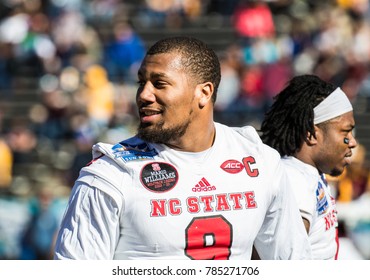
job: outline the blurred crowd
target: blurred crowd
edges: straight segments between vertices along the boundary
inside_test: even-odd
[[[0,0],[0,259],[50,259],[56,231],[66,205],[69,193],[81,167],[91,160],[91,146],[98,141],[114,143],[133,135],[136,129],[137,117],[135,109],[136,77],[138,67],[144,56],[149,43],[169,34],[181,34],[183,30],[210,43],[224,41],[220,36],[205,36],[207,30],[217,33],[226,30],[232,35],[227,43],[217,44],[217,52],[221,60],[222,78],[215,110],[216,120],[231,125],[252,125],[258,128],[264,113],[274,96],[293,75],[312,73],[340,87],[347,93],[357,112],[370,112],[370,6],[368,0],[301,1],[297,0],[100,0]],[[341,177],[330,180],[338,202],[340,232],[343,243],[342,259],[370,259],[370,166],[366,158],[366,150],[361,142],[354,155],[353,163]],[[152,30],[158,37],[149,36]]]

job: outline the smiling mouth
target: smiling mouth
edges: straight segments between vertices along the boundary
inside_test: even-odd
[[[162,112],[158,110],[144,109],[140,109],[140,115],[143,116],[149,116],[156,115],[161,113]]]
[[[143,123],[153,123],[157,121],[158,121],[159,116],[163,113],[162,112],[161,110],[145,109],[140,109],[139,113],[140,115],[140,122]]]

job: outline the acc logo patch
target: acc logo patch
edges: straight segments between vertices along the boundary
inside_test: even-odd
[[[234,174],[238,173],[244,169],[244,165],[240,162],[236,160],[228,160],[223,163],[222,163],[220,167],[225,171],[229,173]]]
[[[178,173],[175,167],[167,163],[161,162],[153,162],[147,164],[142,168],[140,176],[141,183],[149,190],[155,192],[166,192],[174,188],[178,181]]]

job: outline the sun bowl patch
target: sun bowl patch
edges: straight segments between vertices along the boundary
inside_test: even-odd
[[[142,168],[140,176],[140,180],[144,187],[151,191],[156,192],[166,192],[174,188],[178,181],[178,173],[175,167],[167,163],[161,162],[152,162],[147,164]]]
[[[319,215],[324,214],[327,210],[329,206],[329,205],[325,192],[323,185],[319,182],[318,187],[316,191],[317,206],[317,210]]]
[[[112,147],[113,153],[115,156],[115,158],[120,158],[125,162],[136,160],[143,160],[154,159],[154,156],[158,154],[154,149],[149,147],[146,143],[142,143],[138,145],[131,145],[127,143],[122,142],[118,144],[117,144]]]

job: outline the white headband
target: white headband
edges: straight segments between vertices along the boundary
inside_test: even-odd
[[[353,110],[351,103],[345,93],[338,87],[334,92],[333,92],[319,104],[314,108],[314,123],[315,125],[334,118]]]

